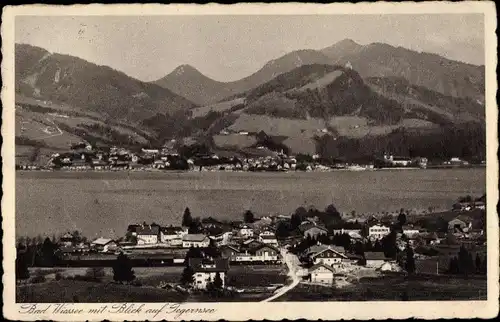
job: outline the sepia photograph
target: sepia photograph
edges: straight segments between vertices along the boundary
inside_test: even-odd
[[[32,11],[12,15],[12,33],[2,23],[2,39],[9,32],[13,44],[3,46],[2,79],[6,85],[2,94],[3,115],[2,136],[11,139],[11,149],[3,145],[4,173],[11,171],[10,195],[2,200],[2,215],[10,217],[13,302],[20,305],[17,314],[76,313],[66,305],[120,303],[178,303],[214,305],[229,302],[264,303],[335,303],[470,301],[487,304],[493,291],[489,278],[498,283],[498,249],[488,252],[488,246],[498,247],[496,131],[496,60],[486,52],[490,45],[496,58],[495,26],[488,25],[484,8],[495,10],[494,6],[469,6],[463,10],[444,12],[436,10],[401,12],[356,10],[345,13],[294,11],[282,15],[278,9],[266,14],[232,10],[208,13],[209,6],[197,6],[196,12],[146,11],[96,14],[80,5],[80,10]],[[141,305],[132,305],[110,313],[143,313]]]

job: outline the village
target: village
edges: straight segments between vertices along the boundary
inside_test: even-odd
[[[133,282],[133,268],[156,267],[160,273],[162,268],[178,267],[177,275],[167,281],[159,277],[156,287],[172,287],[187,292],[220,292],[247,292],[272,291],[265,300],[270,301],[282,296],[300,284],[336,288],[346,287],[364,278],[380,278],[386,274],[421,275],[484,275],[486,271],[485,195],[479,198],[463,197],[447,212],[417,216],[403,209],[397,214],[388,214],[363,216],[339,213],[333,204],[322,211],[311,207],[307,209],[300,207],[291,215],[255,217],[251,211],[246,211],[241,221],[220,221],[212,217],[200,219],[192,216],[187,207],[178,226],[153,223],[130,223],[122,237],[114,238],[105,236],[89,241],[78,231],[66,233],[58,237],[33,239],[23,238],[18,240],[16,268],[18,280],[44,282],[45,278],[30,276],[29,270],[54,267],[64,268],[87,267],[90,276],[101,267],[112,267],[115,282]],[[232,272],[243,270],[258,270],[264,275],[282,271],[285,275],[280,283],[251,282],[244,287],[232,285],[228,277]],[[128,267],[129,272],[118,272]]]
[[[455,156],[447,160],[431,163],[424,157],[409,157],[397,156],[390,153],[384,153],[378,158],[372,158],[362,161],[335,160],[322,158],[320,154],[306,155],[290,155],[281,148],[259,145],[250,153],[244,157],[228,151],[221,151],[217,153],[212,153],[203,146],[195,146],[179,151],[176,140],[172,140],[159,148],[144,147],[135,149],[114,146],[106,148],[93,146],[88,143],[83,142],[73,145],[68,152],[55,153],[49,156],[47,164],[30,164],[24,163],[15,165],[17,170],[55,170],[78,171],[118,171],[122,170],[135,171],[179,170],[216,171],[322,171],[345,170],[355,171],[370,170],[385,168],[412,168],[416,169],[485,166],[484,161],[479,164],[472,164]]]

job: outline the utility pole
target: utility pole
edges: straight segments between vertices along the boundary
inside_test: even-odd
[[[436,263],[436,275],[439,275],[439,260],[437,260]]]

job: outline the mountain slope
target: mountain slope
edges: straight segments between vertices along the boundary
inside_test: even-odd
[[[15,58],[16,62],[16,93],[28,97],[62,103],[84,111],[96,112],[106,117],[136,123],[159,112],[169,114],[179,110],[184,110],[194,107],[193,103],[157,85],[139,81],[109,67],[96,65],[76,57],[58,54],[51,54],[43,49],[23,44],[16,44]]]
[[[400,47],[395,47],[381,43],[374,43],[364,46],[359,45],[349,40],[344,40],[330,47],[325,48],[320,51],[339,64],[343,65],[348,63],[365,78],[372,77],[401,77],[407,79],[411,84],[422,86],[445,95],[456,97],[468,97],[477,101],[484,105],[485,75],[484,66],[477,66],[447,59],[438,55],[423,52],[421,53]]]
[[[329,57],[315,50],[299,50],[287,54],[277,59],[272,60],[255,73],[238,81],[230,82],[219,82],[206,77],[194,68],[188,65],[182,65],[166,76],[154,82],[156,84],[168,89],[177,94],[187,98],[200,105],[206,105],[217,102],[230,96],[249,90],[266,82],[281,74],[292,70],[303,65],[314,64],[327,64],[332,61]]]

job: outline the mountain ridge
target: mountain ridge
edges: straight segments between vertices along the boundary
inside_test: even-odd
[[[310,49],[296,50],[269,61],[258,70],[252,74],[239,80],[227,82],[217,81],[205,76],[195,68],[197,75],[178,79],[175,74],[176,69],[164,77],[154,82],[160,86],[168,88],[177,94],[190,99],[200,105],[207,105],[221,101],[262,84],[276,76],[290,71],[294,68],[303,65],[319,63],[320,64],[342,65],[349,64],[364,77],[377,77],[396,76],[408,78],[415,85],[424,86],[447,95],[459,97],[471,97],[484,102],[484,65],[477,65],[455,61],[434,53],[419,52],[402,47],[397,47],[384,43],[376,42],[365,45],[361,45],[350,39],[344,39],[330,46],[318,50]],[[181,83],[189,86],[180,86]],[[197,81],[203,77],[203,81]]]

